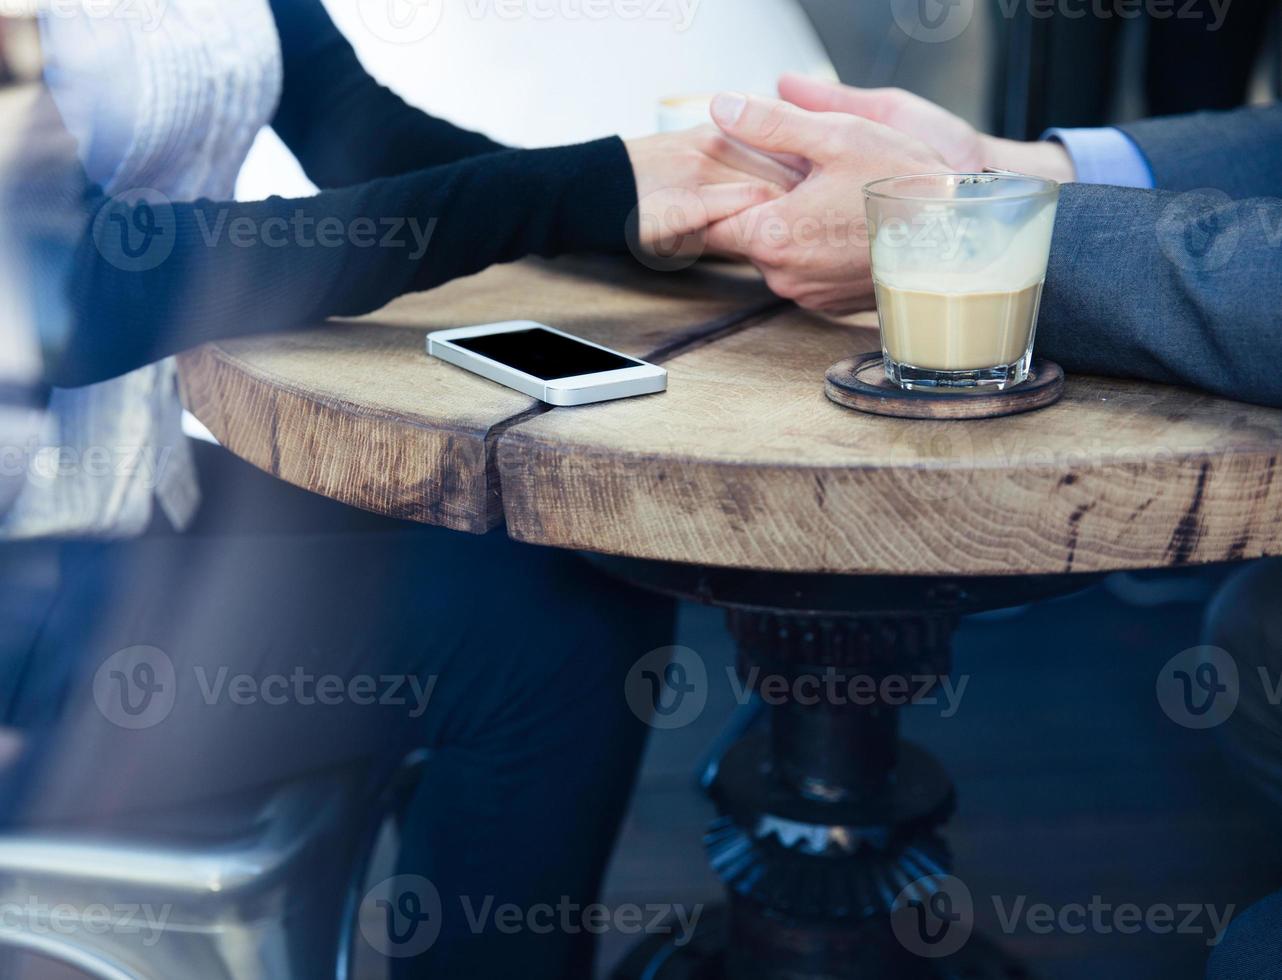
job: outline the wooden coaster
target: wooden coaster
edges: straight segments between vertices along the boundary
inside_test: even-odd
[[[921,390],[909,391],[900,388],[885,377],[882,352],[871,352],[840,361],[827,371],[825,391],[828,398],[840,405],[866,413],[903,418],[930,419],[973,419],[999,417],[1043,408],[1059,401],[1064,389],[1064,372],[1056,362],[1034,359],[1026,382],[1000,392],[987,388]]]

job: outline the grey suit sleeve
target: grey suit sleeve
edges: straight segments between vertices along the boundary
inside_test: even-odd
[[[1185,191],[1211,188],[1220,190],[1233,197],[1282,196],[1282,105],[1248,108],[1227,112],[1207,112],[1145,120],[1120,127],[1138,146],[1148,161],[1159,189]]]
[[[1038,351],[1071,371],[1130,377],[1197,387],[1240,400],[1282,407],[1282,197],[1261,197],[1233,200],[1223,191],[1181,193],[1074,184],[1063,187],[1040,318]]]

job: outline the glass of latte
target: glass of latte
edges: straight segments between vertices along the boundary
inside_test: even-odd
[[[970,388],[988,386],[999,390],[1021,383],[1028,377],[1040,299],[1047,268],[1059,190],[1055,181],[1013,174],[984,173],[905,176],[871,182],[865,189],[873,276],[886,375],[904,389]]]

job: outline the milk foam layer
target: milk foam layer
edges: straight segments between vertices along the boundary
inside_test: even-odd
[[[997,212],[959,202],[927,203],[916,209],[911,220],[890,218],[880,222],[870,248],[874,277],[883,285],[903,290],[938,293],[999,293],[1026,289],[1044,281],[1056,209],[1053,202],[1027,204],[1036,211],[1017,211],[1010,205]]]

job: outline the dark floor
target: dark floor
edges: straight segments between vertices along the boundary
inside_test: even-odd
[[[1174,654],[1198,643],[1201,604],[1192,601],[1139,610],[1101,588],[1009,614],[966,621],[957,639],[953,677],[970,677],[960,708],[952,719],[924,706],[907,710],[905,733],[940,757],[955,779],[960,806],[947,831],[956,855],[956,871],[974,895],[978,927],[1024,958],[1044,980],[1191,980],[1202,976],[1207,950],[1204,935],[1030,933],[1026,928],[1002,933],[996,903],[1008,914],[1018,900],[1060,907],[1098,897],[1111,905],[1236,905],[1239,909],[1282,884],[1282,848],[1274,815],[1226,768],[1213,734],[1182,729],[1163,714],[1154,693],[1158,669]],[[703,861],[700,835],[711,811],[691,783],[694,763],[735,705],[730,685],[712,685],[714,697],[698,722],[682,730],[654,733],[638,793],[608,883],[607,903],[714,902],[720,891]],[[732,660],[730,642],[717,611],[687,606],[683,611],[681,643],[700,652],[713,675]],[[628,947],[625,938],[607,935],[602,951],[602,976]]]

